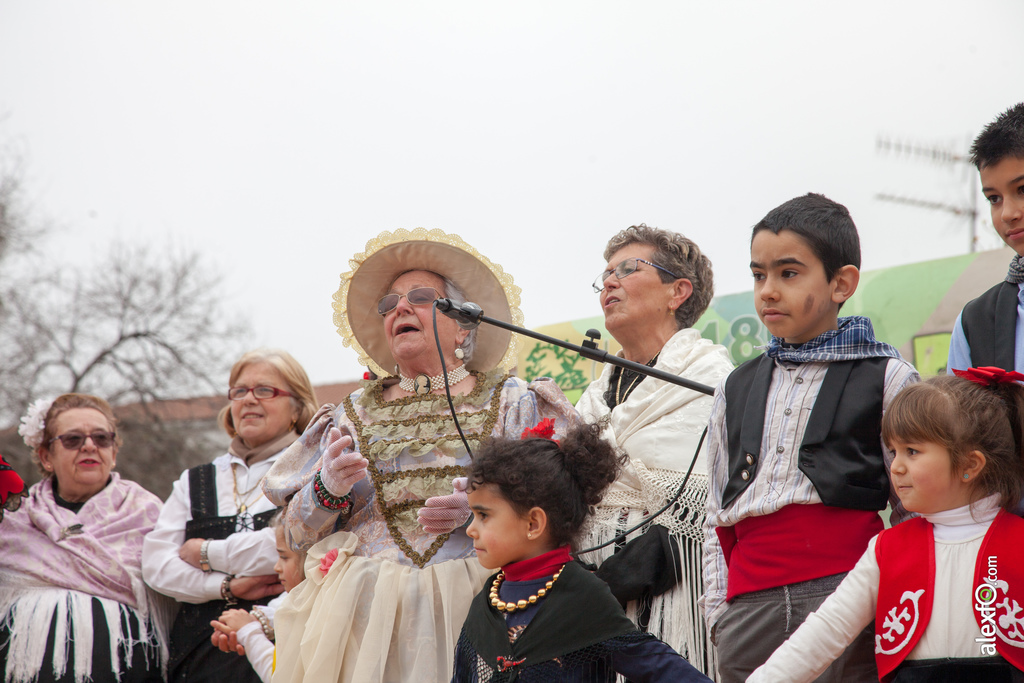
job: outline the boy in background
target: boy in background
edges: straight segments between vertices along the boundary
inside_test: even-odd
[[[971,160],[979,170],[983,192],[990,205],[993,225],[1002,240],[1016,252],[1005,280],[966,305],[954,325],[947,363],[947,373],[972,367],[998,366],[1008,371],[1024,371],[1024,249],[1024,101],[1007,110],[986,127],[975,140],[971,148]]]
[[[839,317],[839,309],[854,293],[859,282],[860,250],[858,233],[847,208],[816,193],[789,200],[766,215],[753,229],[750,261],[757,312],[772,336],[765,354],[738,367],[717,388],[709,425],[709,490],[703,563],[705,584],[702,607],[718,652],[720,682],[744,681],[831,594],[884,525],[878,513],[892,501],[895,520],[902,517],[889,483],[888,468],[893,456],[880,440],[883,409],[902,388],[920,378],[893,346],[875,340],[870,320],[864,317]],[[869,627],[831,667],[824,680],[877,681],[872,632]]]

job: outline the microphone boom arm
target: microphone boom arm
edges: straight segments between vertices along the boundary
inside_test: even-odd
[[[574,351],[584,357],[598,362],[607,363],[621,367],[708,395],[714,395],[714,388],[649,366],[624,359],[597,348],[595,343],[593,346],[581,346],[483,315],[482,311],[474,316],[478,322],[483,322],[529,337]],[[593,344],[593,337],[587,341]]]

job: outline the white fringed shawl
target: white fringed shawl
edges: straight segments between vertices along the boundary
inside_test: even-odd
[[[116,679],[121,679],[121,653],[130,652],[139,644],[143,644],[147,661],[165,666],[170,622],[173,615],[173,602],[150,592],[138,577],[138,589],[144,596],[138,609],[113,600],[57,587],[40,585],[26,576],[0,570],[0,621],[10,634],[7,656],[5,683],[30,683],[38,677],[42,666],[51,623],[56,622],[52,666],[55,677],[63,676],[70,666],[78,683],[90,680],[93,668],[93,597],[99,601],[110,633],[110,659]],[[125,622],[131,611],[136,615],[140,631],[135,638],[129,631]]]
[[[93,667],[92,598],[99,600],[110,634],[111,660],[117,680],[121,677],[121,654],[143,643],[148,661],[166,665],[169,629],[175,604],[150,590],[143,582],[141,572],[141,547],[143,538],[155,522],[161,508],[160,500],[134,483],[122,481],[115,472],[109,485],[86,502],[77,514],[56,504],[49,478],[33,486],[20,510],[6,515],[0,527],[0,621],[9,632],[6,683],[30,683],[40,674],[51,623],[56,624],[53,670],[58,677],[72,667],[76,683],[90,680]],[[132,611],[137,616],[140,632],[136,638],[127,630],[124,618]]]
[[[584,420],[602,423],[604,437],[629,454],[629,463],[607,492],[580,543],[580,548],[591,547],[610,540],[664,505],[679,488],[710,415],[712,397],[649,377],[640,382],[625,402],[610,411],[604,399],[613,369],[609,364],[599,379],[590,385],[576,406]],[[662,515],[653,522],[665,527],[680,545],[683,564],[678,586],[652,600],[649,631],[685,655],[692,665],[712,676],[714,671],[713,650],[696,603],[703,589],[701,574],[701,552],[708,481],[703,447],[680,501],[689,510],[687,515]],[[695,329],[684,329],[673,335],[661,351],[655,367],[714,387],[734,368],[725,348],[702,338]],[[613,553],[613,545],[581,558],[598,564]],[[639,605],[634,601],[627,605],[627,615],[635,621]],[[636,538],[644,532],[643,527],[628,538]]]

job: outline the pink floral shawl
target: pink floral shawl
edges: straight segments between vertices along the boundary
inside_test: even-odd
[[[51,478],[47,478],[32,487],[18,511],[8,513],[0,524],[0,569],[34,578],[44,584],[111,599],[138,609],[139,599],[133,589],[133,575],[138,589],[143,539],[156,523],[162,504],[158,498],[133,482],[123,480],[114,472],[111,482],[101,491],[88,500],[77,514],[55,503]]]

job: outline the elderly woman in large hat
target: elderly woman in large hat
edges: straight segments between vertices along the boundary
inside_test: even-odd
[[[479,303],[488,316],[520,324],[519,290],[504,271],[455,235],[421,229],[381,234],[351,260],[335,298],[335,322],[344,341],[380,379],[370,381],[335,408],[327,407],[301,438],[302,450],[292,450],[272,468],[265,487],[269,498],[281,503],[290,500],[285,522],[295,546],[311,546],[306,565],[306,581],[293,591],[277,613],[277,681],[450,681],[454,648],[472,599],[490,572],[481,567],[463,527],[470,514],[464,493],[453,488],[470,458],[444,394],[448,384],[458,422],[471,450],[495,435],[518,435],[547,416],[555,419],[557,432],[576,419],[573,409],[552,380],[525,382],[508,374],[515,360],[515,340],[507,331],[487,325],[468,331],[440,313],[436,317],[437,345],[431,304],[439,297]]]
[[[714,387],[733,367],[726,349],[703,338],[693,326],[709,305],[713,294],[712,264],[693,241],[680,234],[640,224],[621,231],[610,239],[603,254],[607,264],[595,282],[608,331],[622,346],[622,357]],[[584,548],[606,542],[663,507],[679,489],[709,419],[712,397],[608,364],[599,379],[590,385],[576,406],[584,420],[601,422],[606,437],[628,454],[630,460],[598,508]],[[678,504],[631,535],[627,546],[611,545],[582,559],[601,563],[598,573],[621,601],[627,602],[627,615],[684,654],[694,666],[713,677],[714,662],[697,601],[702,590],[701,567],[704,509],[708,487],[705,460],[702,450]]]

